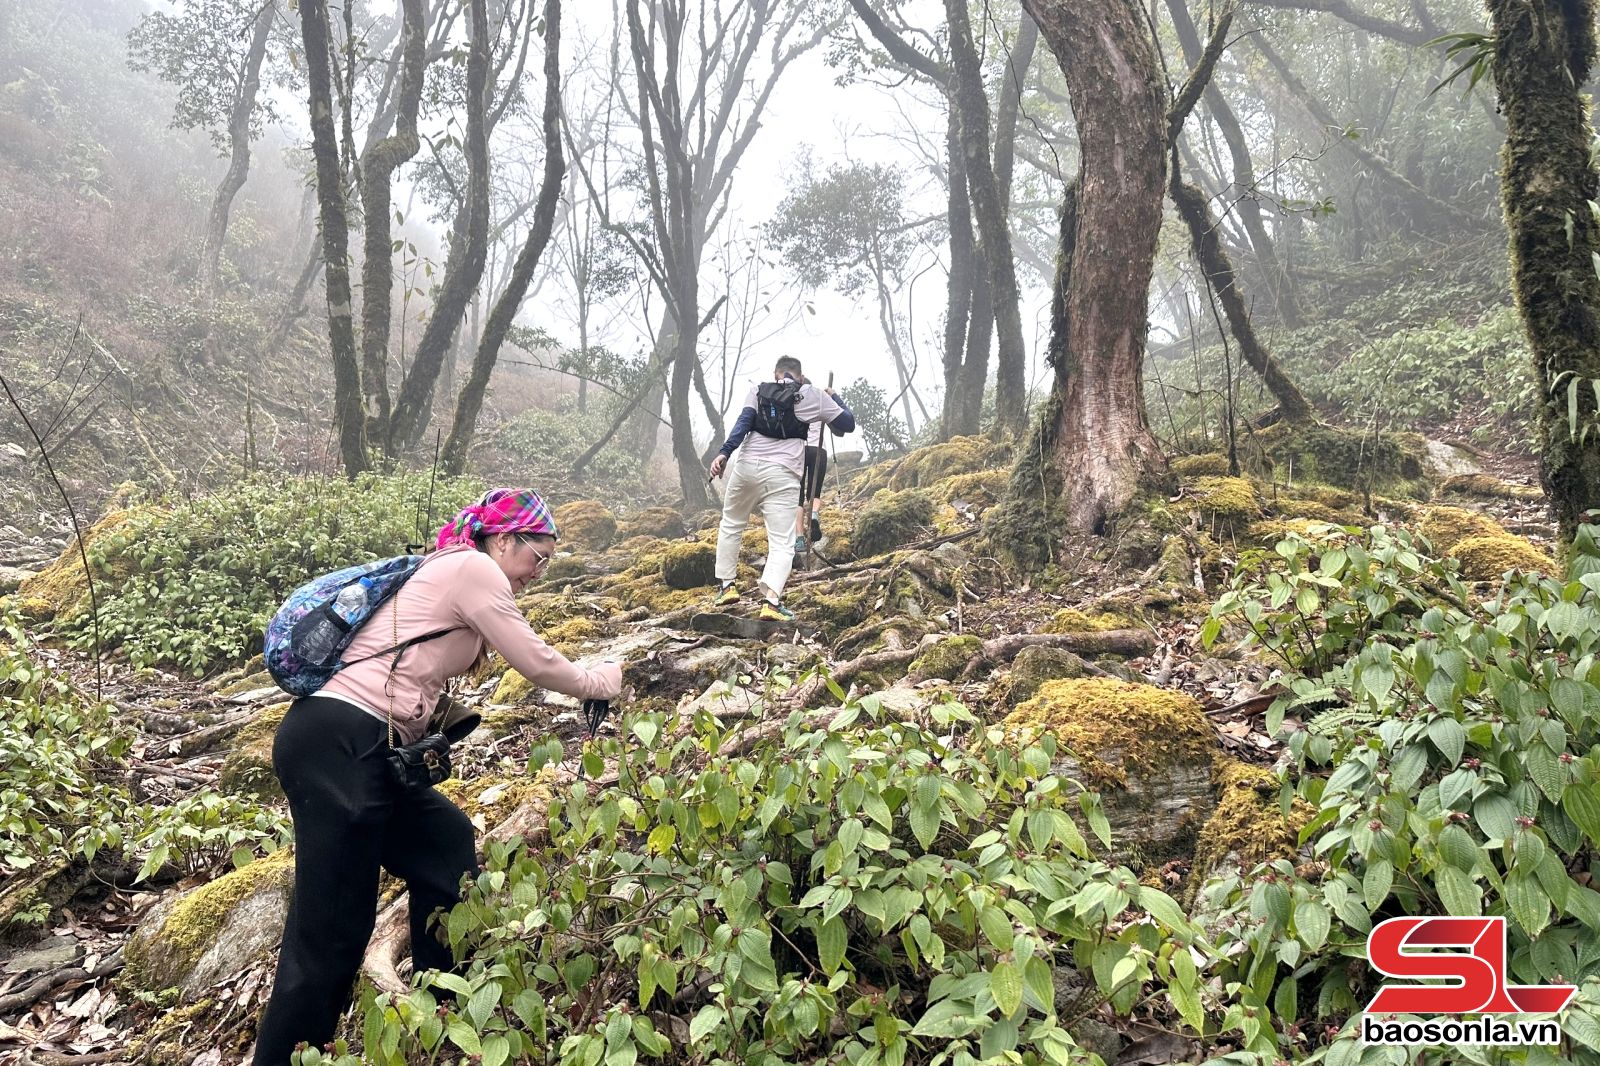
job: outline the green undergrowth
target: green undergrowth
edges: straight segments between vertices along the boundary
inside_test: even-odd
[[[89,541],[88,552],[99,599],[99,637],[104,650],[120,649],[134,667],[172,666],[195,675],[242,662],[260,649],[264,625],[288,593],[309,578],[337,568],[405,552],[407,544],[431,544],[435,528],[483,490],[474,480],[438,478],[422,472],[388,476],[363,475],[355,479],[250,479],[217,494],[130,507],[125,519]],[[96,635],[81,564],[62,558],[76,590],[55,624],[80,651],[93,649]]]
[[[104,852],[139,862],[138,880],[169,874],[200,875],[250,862],[259,852],[273,850],[289,838],[288,819],[250,798],[204,792],[167,806],[138,803],[121,783],[130,737],[113,723],[115,708],[80,693],[63,674],[42,664],[32,652],[26,633],[13,616],[0,616],[0,883],[10,876],[24,878],[58,860],[93,861]],[[41,911],[25,916],[0,914],[0,927],[17,920],[43,921],[47,915]]]

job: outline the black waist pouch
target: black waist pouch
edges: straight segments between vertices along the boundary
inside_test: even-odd
[[[436,785],[450,777],[452,771],[449,753],[450,739],[441,733],[433,733],[412,744],[391,748],[387,756],[391,778],[402,788],[408,790],[420,790]]]

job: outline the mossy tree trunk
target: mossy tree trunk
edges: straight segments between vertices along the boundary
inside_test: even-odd
[[[1495,44],[1491,68],[1508,131],[1502,164],[1502,196],[1509,236],[1513,292],[1528,335],[1543,399],[1539,415],[1541,474],[1558,519],[1562,538],[1569,541],[1585,510],[1600,505],[1600,432],[1575,441],[1570,417],[1568,388],[1576,383],[1579,427],[1596,424],[1595,382],[1600,380],[1600,284],[1594,256],[1600,251],[1600,231],[1590,205],[1600,197],[1600,177],[1589,155],[1594,133],[1588,117],[1587,83],[1596,53],[1595,0],[1487,0]]]
[[[1063,520],[1071,527],[1097,533],[1132,500],[1146,474],[1161,468],[1163,460],[1146,418],[1141,387],[1149,292],[1165,194],[1168,95],[1145,13],[1137,0],[1026,0],[1025,5],[1064,70],[1077,126],[1081,155],[1074,194],[1069,191],[1071,233],[1064,222],[1049,360],[1055,371],[1052,398],[1037,440],[1058,481]]]

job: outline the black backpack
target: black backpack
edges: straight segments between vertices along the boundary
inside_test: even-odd
[[[758,385],[756,415],[752,428],[755,432],[773,439],[805,439],[809,433],[809,426],[797,417],[794,409],[803,386],[791,379],[780,382],[765,382]]]

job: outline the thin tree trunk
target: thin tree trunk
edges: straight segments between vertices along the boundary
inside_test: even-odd
[[[1279,262],[1275,245],[1266,227],[1261,208],[1252,158],[1243,130],[1235,113],[1215,83],[1209,80],[1203,93],[1206,105],[1228,148],[1232,163],[1234,185],[1238,197],[1235,206],[1284,325],[1294,329],[1303,324],[1304,318],[1293,283]],[[1166,0],[1176,33],[1187,62],[1192,66],[1200,61],[1202,46],[1197,29],[1186,6],[1187,0]]]
[[[443,467],[453,475],[464,471],[477,420],[503,340],[513,322],[552,233],[566,168],[562,150],[560,124],[560,0],[545,0],[545,49],[544,72],[546,87],[543,117],[545,156],[541,185],[527,238],[514,263],[508,281],[489,316],[475,354],[472,367],[457,402],[453,423],[443,451]]]
[[[1593,262],[1600,249],[1600,231],[1589,205],[1600,199],[1600,178],[1589,152],[1594,136],[1582,87],[1587,83],[1597,51],[1594,0],[1487,0],[1495,44],[1491,68],[1507,130],[1501,179],[1510,250],[1513,291],[1530,343],[1542,396],[1538,419],[1542,479],[1557,518],[1562,540],[1569,544],[1586,510],[1600,504],[1600,409],[1595,400],[1600,387],[1600,282]],[[1575,390],[1577,425],[1568,409]]]
[[[1172,162],[1171,194],[1177,210],[1188,228],[1195,256],[1221,302],[1231,331],[1238,342],[1245,360],[1260,376],[1278,403],[1281,416],[1290,422],[1305,422],[1314,419],[1314,408],[1259,340],[1242,296],[1240,285],[1226,252],[1221,246],[1206,198],[1198,188],[1183,181],[1175,152]]]
[[[251,123],[261,83],[260,74],[276,12],[276,0],[267,0],[257,14],[239,85],[229,116],[230,164],[212,202],[202,253],[202,288],[208,299],[214,298],[217,287],[221,253],[224,246],[234,198],[247,181],[251,157]]]
[[[399,47],[400,59],[396,133],[368,145],[361,159],[361,191],[364,231],[362,278],[362,383],[371,439],[387,440],[390,406],[387,370],[392,319],[393,266],[391,181],[395,171],[415,156],[420,147],[417,125],[423,84],[426,37],[424,0],[401,0],[403,23]]]
[[[960,138],[979,239],[979,246],[986,268],[998,333],[996,392],[998,422],[1004,432],[1019,434],[1026,420],[1026,351],[1021,324],[1019,298],[1005,208],[1000,196],[992,163],[988,106],[965,0],[945,0],[954,75],[952,96],[960,116]]]
[[[944,439],[976,432],[976,419],[969,424],[964,400],[970,387],[967,369],[973,354],[967,343],[975,280],[974,241],[959,130],[959,113],[953,99],[948,105],[947,152],[949,169],[948,198],[948,222],[950,233],[950,252],[944,346],[945,386],[940,436]],[[987,373],[987,351],[986,347],[977,391],[981,404],[982,382]]]
[[[331,60],[326,0],[300,0],[301,23],[309,90],[309,112],[318,199],[335,390],[335,417],[339,435],[341,458],[348,477],[369,469],[360,386],[360,371],[355,344],[348,253],[348,226],[330,77]]]
[[[486,0],[469,0],[469,49],[467,65],[467,91],[468,107],[465,150],[468,168],[467,216],[463,241],[448,257],[445,276],[407,375],[400,388],[391,421],[386,454],[392,459],[418,443],[431,415],[432,398],[440,367],[467,307],[477,289],[487,258],[489,198],[489,166],[486,123],[488,98],[487,79],[490,54]]]
[[[1059,486],[1065,521],[1073,528],[1099,533],[1132,500],[1143,477],[1162,468],[1161,454],[1146,421],[1141,380],[1149,293],[1165,192],[1167,95],[1146,15],[1137,0],[1024,0],[1061,65],[1068,84],[1080,142],[1079,173],[1063,214],[1063,270],[1053,316],[1051,360],[1056,375],[1043,438]]]

